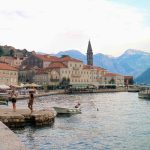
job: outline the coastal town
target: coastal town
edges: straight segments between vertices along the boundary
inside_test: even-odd
[[[12,56],[1,56],[0,59],[0,81],[2,85],[13,86],[18,86],[22,84],[34,83],[40,85],[44,87],[51,87],[51,89],[55,89],[61,86],[63,82],[67,82],[69,84],[68,85],[81,87],[84,86],[93,86],[97,88],[97,89],[104,88],[115,88],[127,86],[130,84],[133,84],[133,76],[126,76],[119,74],[110,72],[106,69],[99,66],[94,66],[93,61],[93,52],[90,40],[87,48],[87,64],[84,64],[81,60],[73,58],[67,55],[64,55],[60,57],[53,56],[48,54],[39,54],[35,52],[33,52],[28,56],[24,56],[20,53],[18,53],[12,50],[12,52],[11,50]]]
[[[150,21],[149,17],[150,11],[150,1],[146,0],[140,1],[136,0],[43,0],[7,0],[1,1],[0,10],[0,18],[1,22],[0,27],[0,129],[0,150],[150,150],[150,84]]]
[[[72,57],[68,55],[63,55],[59,57],[53,55],[45,54],[40,54],[33,51],[28,53],[23,49],[23,53],[16,51],[11,48],[11,56],[0,56],[0,89],[1,105],[8,105],[9,101],[12,101],[13,108],[7,107],[9,108],[3,107],[0,110],[0,127],[2,131],[0,138],[9,136],[14,142],[13,146],[19,149],[27,149],[17,138],[10,130],[6,131],[6,126],[16,129],[17,128],[23,128],[29,125],[36,127],[50,126],[54,124],[55,118],[56,116],[63,115],[71,116],[75,114],[82,114],[82,111],[80,107],[82,101],[78,99],[74,108],[70,107],[70,108],[62,106],[59,102],[56,106],[52,106],[48,103],[52,102],[45,97],[48,96],[57,95],[61,101],[62,99],[64,105],[66,102],[65,98],[62,98],[62,95],[73,94],[77,95],[81,93],[104,93],[129,92],[139,92],[139,95],[139,98],[149,98],[149,88],[142,87],[142,90],[140,91],[138,86],[134,85],[134,81],[133,76],[125,76],[122,74],[112,72],[102,67],[93,65],[93,51],[90,40],[87,47],[87,63],[84,65],[83,61]],[[40,99],[37,105],[41,105],[41,101],[40,97],[46,99],[46,105],[49,107],[45,109],[33,108],[33,100],[30,108],[31,93],[34,93],[34,97]],[[22,108],[16,107],[16,100],[24,100],[29,99],[28,106]],[[3,142],[3,148],[9,150],[14,150],[9,146],[10,142]],[[15,97],[15,106],[14,104],[11,91],[12,92],[16,90],[17,92],[17,97]],[[92,100],[92,104],[98,113],[100,109]],[[10,46],[4,46],[7,48]],[[72,99],[75,100],[75,97]]]

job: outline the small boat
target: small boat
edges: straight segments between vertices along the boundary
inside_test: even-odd
[[[140,90],[138,86],[133,85],[129,85],[127,91],[130,92],[139,92],[139,90]]]
[[[138,96],[139,98],[150,99],[150,86],[144,86],[146,87],[141,87],[140,92],[139,90]]]
[[[0,101],[0,105],[8,105],[8,101]]]
[[[67,108],[57,107],[53,107],[57,113],[58,114],[71,114],[69,115],[76,114],[81,114],[81,109],[77,108]]]

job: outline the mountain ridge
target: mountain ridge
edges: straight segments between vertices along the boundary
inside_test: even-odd
[[[119,73],[125,75],[131,75],[135,77],[137,77],[138,76],[148,68],[150,67],[150,53],[139,50],[131,49],[127,49],[123,54],[118,57],[110,57],[109,55],[101,54],[103,53],[98,53],[93,55],[93,64],[97,66],[99,66],[105,68],[110,71],[115,73]],[[63,51],[59,52],[54,56],[68,55],[77,59],[78,59],[82,60],[85,64],[87,63],[86,56],[84,54],[77,50],[66,50],[68,51]]]
[[[139,76],[135,79],[136,83],[141,84],[149,84],[150,86],[150,68],[149,68],[145,71]]]

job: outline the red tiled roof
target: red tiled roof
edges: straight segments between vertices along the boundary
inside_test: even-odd
[[[51,63],[48,68],[66,68],[68,67],[61,62],[53,62],[55,63]]]
[[[105,69],[100,67],[89,65],[85,65],[84,64],[83,69],[92,69],[103,70],[107,70]]]
[[[69,56],[65,56],[65,57],[59,59],[63,62],[73,61],[76,62],[83,62],[81,60],[73,58]]]
[[[55,56],[46,55],[36,54],[35,56],[39,58],[40,59],[42,59],[44,61],[50,61],[51,62],[60,61],[60,58],[59,58]]]
[[[16,68],[11,66],[8,64],[4,63],[0,63],[0,70],[6,70],[17,71],[17,69]]]
[[[133,79],[133,76],[124,76],[124,78],[129,79]]]
[[[47,69],[37,69],[39,70],[35,73],[38,74],[47,74],[48,73]]]
[[[122,76],[122,75],[114,73],[109,72],[104,75],[105,76]]]

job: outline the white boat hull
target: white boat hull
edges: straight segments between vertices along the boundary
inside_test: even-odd
[[[76,108],[70,108],[72,109],[68,108],[57,107],[53,107],[57,113],[58,114],[81,114],[81,110]]]

